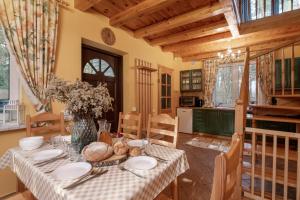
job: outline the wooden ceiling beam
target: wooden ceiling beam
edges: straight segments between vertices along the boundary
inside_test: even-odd
[[[174,1],[175,0],[145,0],[140,3],[125,10],[115,15],[110,18],[110,25],[119,27],[120,26],[124,25],[125,22],[134,18],[144,16],[146,15],[154,12],[161,9],[165,6],[168,5]]]
[[[228,11],[224,12],[224,15],[229,27],[231,33],[233,38],[237,38],[240,35],[239,30],[237,19],[237,18],[236,14],[234,10],[233,1],[231,0],[221,0],[221,2],[226,10]]]
[[[276,47],[294,41],[294,38],[290,39],[282,40],[271,42],[263,43],[256,45],[250,46],[250,52],[254,55],[261,52],[261,53],[266,51],[271,50]],[[194,61],[203,60],[211,58],[216,58],[218,53],[219,52],[227,53],[225,49],[222,51],[216,51],[204,53],[199,53],[194,55],[182,57],[183,61],[185,62]],[[241,54],[245,52],[245,47],[241,47],[243,48],[236,48],[232,50],[234,51],[241,50]],[[176,56],[181,57],[180,55],[176,54]]]
[[[184,31],[177,33],[157,38],[150,41],[150,44],[154,46],[157,45],[164,45],[176,43],[197,38],[215,34],[225,32],[229,30],[229,28],[226,21],[224,20],[221,21],[209,24],[204,26],[198,27]]]
[[[225,41],[232,37],[231,33],[229,32],[223,32],[225,33],[221,33],[205,36],[207,37],[203,37],[186,41],[177,43],[176,44],[172,44],[164,46],[162,48],[163,51],[171,51],[169,52],[179,51],[179,50],[188,46],[190,47],[192,46],[196,46],[202,43],[212,42],[218,40],[218,41],[222,40]],[[151,45],[151,42],[150,43]]]
[[[282,14],[255,20],[240,25],[240,33],[242,34],[246,34],[265,30],[270,29],[278,28],[279,27],[290,26],[294,24],[299,24],[300,22],[300,11],[299,9],[297,10],[291,11],[283,13]]]
[[[222,40],[223,39],[210,42],[203,43],[196,46],[191,46],[183,48],[177,51],[180,55],[185,56],[192,55],[196,53],[216,51],[226,49],[229,47],[234,48],[244,47],[262,43],[269,41],[270,42],[281,39],[285,39],[295,37],[299,37],[300,35],[300,25],[297,25],[283,29],[280,28],[271,30],[257,32],[244,35],[242,35],[238,38],[227,39],[226,41]]]
[[[158,23],[147,26],[143,28],[139,29],[134,32],[135,37],[140,38],[146,37],[151,35],[165,31],[176,27],[181,26],[188,24],[205,19],[215,16],[219,15],[225,12],[227,10],[218,2],[208,6],[202,7],[198,9],[182,14],[166,20],[164,20]]]
[[[75,0],[74,3],[75,8],[81,10],[81,11],[85,11],[89,9],[95,5],[101,2],[102,1],[104,0]]]

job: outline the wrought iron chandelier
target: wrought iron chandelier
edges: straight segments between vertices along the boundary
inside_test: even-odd
[[[218,63],[223,64],[228,63],[232,63],[237,62],[241,60],[241,50],[239,50],[235,52],[234,52],[229,46],[226,52],[227,53],[224,53],[218,52]]]

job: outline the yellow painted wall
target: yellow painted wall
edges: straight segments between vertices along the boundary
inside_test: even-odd
[[[61,77],[67,80],[73,81],[81,76],[81,48],[82,40],[91,42],[96,46],[124,54],[123,61],[123,98],[124,112],[130,112],[135,105],[134,74],[133,66],[135,58],[139,58],[152,63],[155,69],[159,64],[174,69],[174,90],[179,91],[179,70],[183,65],[180,59],[174,59],[172,54],[162,52],[160,48],[156,47],[152,47],[142,40],[134,38],[126,32],[109,26],[109,20],[105,17],[96,13],[85,13],[74,9],[72,4],[69,9],[61,9],[60,16],[59,33],[57,55],[56,74]],[[8,149],[17,145],[18,139],[25,136],[25,131],[17,131],[13,132],[0,132],[0,157]],[[15,191],[16,180],[12,173],[7,171],[0,172],[0,197]],[[111,47],[106,46],[101,39],[100,33],[103,27],[109,27],[114,31],[116,38],[116,43]],[[157,112],[157,101],[158,97],[157,72],[153,75],[153,112]],[[24,92],[21,92],[22,100],[26,106],[26,113],[33,114],[34,110]],[[59,112],[63,110],[63,105],[56,103],[53,106],[54,112]]]

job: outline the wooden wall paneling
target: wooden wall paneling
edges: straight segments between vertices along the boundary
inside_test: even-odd
[[[136,82],[138,83],[136,87],[138,92],[136,95],[137,95],[138,109],[136,110],[142,114],[142,127],[145,131],[146,128],[148,115],[151,113],[152,105],[152,88],[151,73],[157,71],[154,69],[152,69],[152,64],[143,60],[139,59],[136,59],[135,64],[135,69],[137,73],[137,80]]]

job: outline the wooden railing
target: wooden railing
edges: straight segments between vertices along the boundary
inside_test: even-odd
[[[250,176],[250,183],[249,190],[243,190],[246,197],[253,199],[277,199],[277,194],[276,192],[277,184],[281,184],[283,187],[283,199],[288,199],[288,189],[291,187],[296,189],[295,199],[300,199],[300,134],[298,133],[284,132],[271,130],[252,128],[246,128],[247,112],[249,104],[249,74],[250,62],[258,60],[261,56],[272,53],[274,58],[273,62],[272,87],[271,95],[278,97],[278,89],[276,91],[274,75],[276,73],[275,68],[275,53],[282,52],[282,55],[286,55],[284,53],[286,48],[291,48],[292,53],[291,56],[292,61],[291,68],[291,79],[295,81],[295,48],[299,43],[299,39],[298,39],[262,53],[250,56],[248,47],[246,50],[244,65],[244,72],[242,80],[239,99],[237,100],[235,108],[235,131],[241,136],[244,146],[240,148],[242,152],[241,163],[242,168],[241,173],[242,174]],[[287,93],[284,87],[280,91],[280,96],[286,95],[293,96],[298,94],[295,87],[292,83],[291,92]],[[244,166],[243,157],[251,155],[250,165]],[[271,182],[272,193],[269,195],[265,187],[266,182]],[[281,57],[283,73],[280,75],[285,77],[284,69],[285,57]],[[289,163],[292,162],[296,169],[293,173],[289,168]],[[278,166],[278,159],[283,160],[283,167],[281,170]],[[251,140],[250,144],[245,141],[245,135],[250,135]],[[278,141],[283,139],[284,148],[278,146]],[[260,181],[260,192],[254,190]],[[272,168],[269,169],[266,165],[270,165],[270,159],[272,159]],[[271,116],[269,121],[281,119]],[[283,80],[280,86],[285,86],[286,84],[283,77]],[[296,141],[293,147],[290,145],[291,141]],[[251,148],[243,148],[249,144]],[[271,142],[268,138],[272,138]],[[281,140],[280,145],[283,144]]]
[[[244,168],[243,172],[250,177],[250,186],[249,190],[244,190],[244,194],[247,198],[256,199],[259,197],[262,199],[268,198],[269,199],[278,199],[280,195],[277,192],[278,184],[283,186],[283,199],[300,199],[300,133],[295,133],[253,128],[245,128],[246,134],[251,136],[251,148],[246,148],[245,151],[249,151],[249,155],[251,155],[251,160]],[[289,196],[288,192],[288,188],[296,188],[296,196]],[[271,182],[271,188],[272,192],[267,192],[265,186],[267,182]],[[260,179],[260,190],[255,190],[255,184],[259,184],[254,179]],[[278,143],[279,139],[283,140],[284,147],[279,148]],[[267,140],[273,142],[272,146],[267,146]],[[279,166],[283,163],[282,167]],[[292,148],[290,144],[293,144]]]

